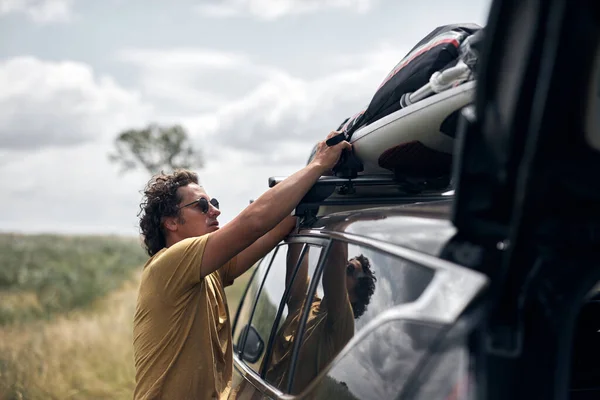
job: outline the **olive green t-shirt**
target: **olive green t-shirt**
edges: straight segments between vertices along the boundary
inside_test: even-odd
[[[134,359],[136,372],[136,383],[133,400],[166,399],[198,399],[227,398],[231,384],[233,359],[232,354],[231,331],[228,308],[223,288],[233,282],[228,273],[235,267],[235,258],[219,269],[201,279],[200,268],[205,246],[211,234],[199,237],[188,238],[158,252],[145,265],[142,274],[133,326]]]
[[[292,394],[298,394],[323,370],[353,337],[354,333],[354,319],[351,305],[347,297],[343,308],[339,310],[329,310],[326,304],[326,297],[323,301],[316,296],[311,305],[297,361]],[[271,366],[267,370],[266,379],[283,391],[287,382],[294,340],[297,335],[297,330],[301,317],[302,306],[289,314],[284,323],[278,332],[273,345],[273,353]]]

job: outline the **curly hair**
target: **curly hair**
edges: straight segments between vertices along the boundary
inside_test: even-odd
[[[356,319],[363,315],[366,310],[368,305],[375,290],[375,283],[377,280],[371,268],[370,260],[362,254],[350,259],[352,260],[356,260],[360,263],[365,276],[359,278],[354,289],[357,301],[351,303],[353,311],[354,317]]]
[[[180,217],[180,211],[177,205],[182,201],[181,197],[177,192],[178,188],[185,186],[191,183],[198,184],[198,175],[191,171],[179,169],[170,174],[166,174],[162,172],[152,177],[147,184],[144,190],[144,197],[140,207],[140,230],[143,237],[145,250],[151,257],[166,246],[166,239],[163,228],[163,218],[176,216]]]

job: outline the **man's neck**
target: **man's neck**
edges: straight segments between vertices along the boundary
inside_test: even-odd
[[[168,248],[180,241],[182,240],[182,238],[176,237],[169,235],[171,236],[166,237],[165,241],[166,243],[165,247]]]

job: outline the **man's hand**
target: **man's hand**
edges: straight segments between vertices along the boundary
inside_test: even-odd
[[[318,143],[316,151],[311,163],[315,163],[315,165],[319,165],[325,171],[331,170],[335,166],[339,159],[342,151],[347,149],[351,149],[352,145],[348,142],[344,140],[337,144],[331,147],[326,144],[326,140],[342,132],[336,131],[332,131],[325,140]]]
[[[306,166],[264,193],[224,227],[210,234],[212,238],[207,242],[202,260],[199,277],[202,278],[215,271],[232,258],[250,246],[287,217],[319,178],[327,171],[333,168],[339,160],[342,151],[352,147],[347,141],[343,141],[333,146],[328,146],[324,141],[318,143],[313,160]],[[292,228],[291,223],[277,240],[281,240]],[[328,139],[340,133],[334,131],[329,134]]]

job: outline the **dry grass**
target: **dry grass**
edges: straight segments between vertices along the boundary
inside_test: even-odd
[[[22,235],[0,233],[0,325],[7,325],[43,319],[49,320],[55,316],[84,308],[115,290],[137,270],[147,259],[137,239],[111,236]]]
[[[0,327],[0,400],[27,399],[132,399],[134,376],[132,342],[132,321],[137,293],[138,279],[131,282],[94,304],[92,310],[81,311],[56,318],[49,322],[37,321],[24,324]],[[233,319],[239,296],[249,275],[245,275],[227,290]]]
[[[134,380],[131,325],[135,304],[137,282],[127,285],[96,304],[93,312],[72,314],[68,316],[57,318],[48,323],[38,322],[4,327],[0,332],[0,399],[131,399]]]

